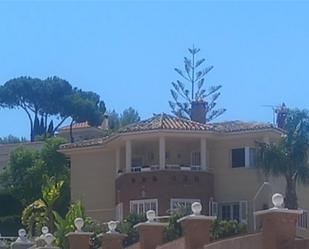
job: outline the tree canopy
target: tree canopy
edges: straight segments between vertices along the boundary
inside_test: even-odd
[[[172,113],[179,117],[191,119],[191,115],[192,105],[193,102],[204,102],[205,106],[206,120],[207,122],[212,120],[224,113],[227,110],[223,108],[215,109],[217,105],[217,100],[220,94],[221,85],[211,86],[208,90],[204,87],[205,79],[206,75],[213,69],[213,66],[209,66],[201,69],[201,65],[205,62],[205,59],[199,59],[195,56],[201,51],[197,48],[193,47],[188,49],[191,56],[191,58],[184,57],[184,71],[178,68],[175,68],[175,71],[181,76],[182,80],[177,80],[176,82],[172,82],[172,86],[171,93],[173,100],[168,102],[172,110]],[[186,83],[189,83],[190,88],[186,88]]]
[[[309,146],[309,114],[307,110],[295,110],[288,110],[287,114],[283,123],[283,128],[285,133],[280,140],[279,143],[273,143],[269,144],[265,143],[259,143],[259,163],[266,175],[281,176],[285,178],[286,183],[285,207],[292,209],[298,209],[297,192],[296,193],[297,183],[302,184],[309,184],[309,178],[308,150]]]
[[[65,156],[57,151],[60,145],[66,142],[65,140],[58,138],[51,138],[46,140],[44,147],[39,151],[31,150],[21,146],[11,153],[9,162],[9,166],[0,176],[1,184],[5,192],[10,194],[22,203],[24,206],[39,198],[41,194],[41,188],[44,176],[53,177],[57,180],[64,180],[64,190],[62,198],[68,198],[69,192],[69,162]]]
[[[1,138],[0,136],[0,144],[11,144],[20,143],[27,142],[27,139],[25,137],[21,137],[21,138],[11,135],[6,136]]]
[[[57,129],[62,125],[65,120],[71,117],[73,122],[87,121],[94,124],[98,124],[102,119],[105,112],[105,104],[95,92],[86,92],[76,88],[73,88],[69,82],[57,77],[50,77],[43,80],[42,79],[27,77],[20,77],[7,81],[4,85],[0,86],[0,106],[6,108],[19,108],[25,111],[28,117],[30,125],[30,137],[33,142],[36,136],[42,136],[45,138],[54,134]],[[56,120],[58,121],[56,125],[53,124]]]
[[[114,110],[108,112],[109,128],[112,130],[110,131],[115,131],[122,127],[123,127],[130,124],[135,123],[140,121],[140,117],[138,111],[131,107],[130,107],[126,109],[120,114],[119,114]]]

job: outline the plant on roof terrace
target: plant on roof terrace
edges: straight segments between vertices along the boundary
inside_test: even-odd
[[[213,66],[209,66],[204,68],[199,68],[205,61],[205,59],[199,59],[195,57],[199,53],[200,49],[194,47],[194,46],[188,49],[191,56],[191,58],[184,57],[184,63],[185,71],[175,67],[175,71],[181,76],[184,81],[177,80],[176,82],[172,82],[172,86],[171,93],[173,100],[168,102],[172,110],[172,113],[179,117],[192,119],[192,104],[197,103],[203,103],[205,108],[205,120],[208,122],[214,119],[224,113],[227,110],[223,108],[215,109],[217,104],[217,100],[220,94],[221,85],[211,86],[207,91],[204,86],[206,74],[208,74],[213,68]],[[190,87],[189,89],[185,87],[185,83],[189,83]]]

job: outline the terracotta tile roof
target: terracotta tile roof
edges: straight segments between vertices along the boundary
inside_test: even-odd
[[[222,133],[245,131],[256,130],[260,130],[274,128],[273,125],[266,123],[248,122],[236,121],[232,121],[216,123],[212,123],[204,124],[181,118],[176,117],[168,114],[163,113],[155,116],[149,119],[144,120],[134,124],[129,125],[119,130],[119,133],[133,132],[155,130],[181,130],[204,131],[209,131]]]
[[[229,121],[225,122],[213,123],[204,124],[181,118],[176,117],[168,114],[163,113],[163,114],[154,115],[153,117],[121,128],[118,132],[104,137],[87,140],[81,142],[69,144],[65,144],[61,146],[61,149],[67,149],[100,145],[103,145],[108,140],[110,140],[124,133],[131,133],[147,131],[162,130],[168,130],[191,131],[202,131],[220,134],[226,134],[242,132],[258,131],[269,130],[269,129],[276,130],[279,132],[283,131],[268,123],[249,122],[235,121]]]
[[[73,124],[72,129],[79,129],[84,128],[88,128],[92,127],[88,124],[87,120],[86,122],[77,123]],[[68,126],[64,126],[59,129],[59,131],[69,130],[70,129],[70,125],[66,125]]]
[[[205,131],[209,130],[209,126],[205,124],[200,123],[185,119],[176,117],[168,114],[163,113],[161,114],[155,115],[151,118],[132,124],[122,128],[118,131],[119,133],[134,132],[142,131],[155,130],[194,130]]]

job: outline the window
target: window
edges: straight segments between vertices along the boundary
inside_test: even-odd
[[[308,225],[308,214],[307,210],[303,210],[303,213],[299,215],[298,222],[297,226],[299,227],[297,228],[306,229],[307,229]]]
[[[232,149],[231,151],[232,163],[232,167],[235,168],[242,167],[251,168],[255,168],[256,166],[256,150],[255,148],[245,147],[244,148],[240,148]]]
[[[218,216],[218,203],[212,200],[214,199],[212,197],[211,200],[209,202],[209,215],[212,216]]]
[[[136,157],[132,158],[132,172],[141,171],[141,167],[143,166],[143,158],[141,157]]]
[[[254,148],[249,148],[249,163],[248,167],[252,168],[256,167],[256,149]]]
[[[171,204],[170,202],[171,207],[171,211],[174,212],[180,209],[185,210],[191,210],[191,207],[192,203],[196,202],[200,202],[200,200],[198,199],[171,199]]]
[[[200,166],[201,164],[201,157],[200,152],[192,152],[191,155],[191,166]]]
[[[116,205],[116,220],[118,221],[122,221],[123,219],[123,203],[120,203]]]
[[[154,210],[158,215],[158,200],[156,199],[145,199],[141,200],[134,200],[130,201],[130,211],[131,213],[142,214],[146,213],[149,210]]]
[[[237,220],[238,222],[246,224],[247,222],[247,201],[242,201],[238,202],[228,203],[223,203],[219,204],[219,215],[221,219],[226,220]]]
[[[245,148],[238,148],[236,149],[232,149],[232,167],[234,168],[241,167],[245,167]]]

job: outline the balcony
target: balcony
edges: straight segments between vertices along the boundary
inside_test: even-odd
[[[179,137],[157,136],[152,137],[142,138],[139,137],[128,139],[116,149],[116,169],[117,175],[125,173],[151,172],[160,170],[177,171],[208,171],[207,160],[206,138],[202,137]]]
[[[146,171],[141,168],[135,169],[129,173],[120,173],[116,179],[116,204],[121,204],[124,216],[128,215],[130,211],[130,202],[140,200],[156,200],[158,208],[158,215],[167,215],[171,209],[171,199],[193,199],[200,200],[205,207],[208,207],[208,202],[210,198],[214,196],[214,178],[212,173],[202,170],[196,170],[195,168],[183,170],[179,170],[179,166],[172,165],[169,169],[168,167],[161,169],[155,166],[152,170],[150,166]]]

